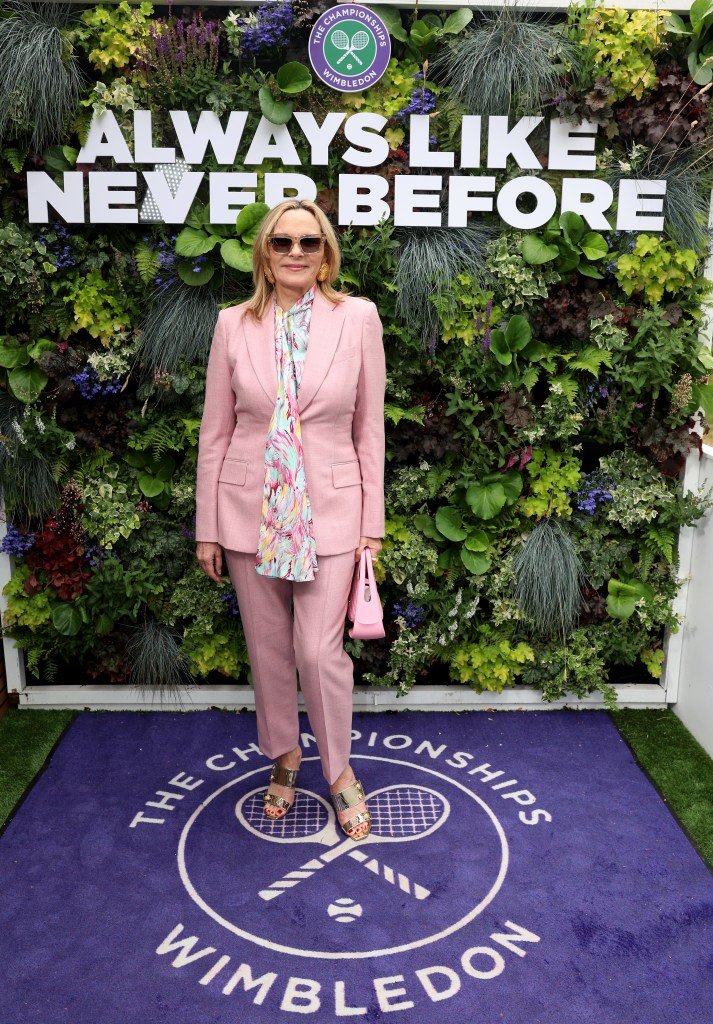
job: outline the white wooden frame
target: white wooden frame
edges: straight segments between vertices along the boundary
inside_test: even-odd
[[[248,685],[196,685],[186,688],[180,699],[170,699],[161,693],[146,694],[134,687],[114,684],[58,685],[27,685],[23,653],[10,638],[3,638],[8,692],[19,700],[19,707],[166,710],[198,710],[212,707],[254,709],[254,690]],[[405,697],[398,697],[395,688],[356,686],[354,693],[354,711],[409,710],[546,710],[563,708],[602,708],[606,706],[600,693],[584,698],[571,697],[550,703],[543,702],[540,691],[523,686],[507,687],[502,693],[486,692],[479,695],[465,686],[417,686]],[[675,704],[678,698],[685,638],[685,622],[678,634],[669,634],[666,641],[666,658],[660,683],[619,685],[614,687],[619,707],[656,708]],[[681,586],[673,609],[684,618],[687,612],[689,582],[693,564],[695,529],[688,528],[681,531],[679,542]],[[495,8],[503,6],[500,0],[419,0],[419,8],[445,9],[462,7]],[[666,10],[688,12],[691,3],[679,0],[666,4],[653,4],[648,0],[622,0],[614,5],[627,9]],[[556,0],[510,0],[512,5],[534,11],[564,11],[569,6]],[[683,475],[685,490],[697,490],[700,468],[697,452],[689,455]],[[0,592],[12,575],[14,559],[0,552]],[[202,0],[204,6],[257,7],[260,0],[237,0],[227,5],[220,0]],[[713,332],[713,303],[700,335],[710,349]],[[409,5],[397,0],[381,0],[382,4],[406,9]],[[0,505],[0,541],[6,530],[4,511]],[[711,256],[706,265],[706,276],[713,279],[713,260]],[[8,599],[0,593],[0,610],[4,615]],[[154,6],[166,6],[163,0],[154,0]],[[709,223],[713,227],[713,196]],[[707,450],[707,457],[713,459],[712,448]]]

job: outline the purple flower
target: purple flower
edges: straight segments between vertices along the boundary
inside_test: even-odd
[[[70,380],[77,385],[82,396],[86,399],[91,400],[97,396],[113,394],[120,392],[122,387],[121,381],[117,374],[113,374],[110,381],[101,381],[93,367],[87,366],[84,370],[71,376]]]
[[[21,532],[17,527],[12,524],[8,524],[7,531],[5,536],[0,544],[0,551],[6,554],[14,556],[20,560],[28,550],[33,546],[35,539],[35,535]]]
[[[293,14],[291,4],[288,0],[278,2],[265,3],[256,10],[257,24],[253,26],[246,24],[241,43],[241,51],[243,55],[257,57],[263,50],[268,52],[280,47],[284,47],[289,43],[293,19]]]
[[[405,607],[396,601],[392,606],[392,610],[394,618],[403,617],[407,628],[415,628],[423,619],[423,607],[417,605],[410,600]]]
[[[584,474],[583,482],[577,492],[568,491],[568,496],[574,496],[577,509],[593,516],[607,502],[613,500],[612,492],[617,487],[614,478],[600,470],[596,470],[589,474]]]
[[[221,601],[226,602],[228,610],[233,616],[239,616],[240,614],[237,598],[235,592],[232,591],[221,595]]]

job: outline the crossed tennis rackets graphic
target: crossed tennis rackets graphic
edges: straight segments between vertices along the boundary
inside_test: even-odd
[[[348,34],[341,29],[334,31],[331,37],[331,41],[336,48],[345,51],[336,62],[338,66],[350,53],[361,67],[363,63],[355,51],[360,51],[364,49],[369,45],[370,37],[366,31],[360,30],[355,33],[350,40]]]
[[[328,851],[289,872],[258,893],[261,898],[268,901],[291,889],[344,854],[348,854],[388,884],[397,885],[404,893],[423,900],[432,894],[427,888],[414,882],[405,875],[363,853],[363,846],[384,843],[398,843],[420,839],[435,832],[450,815],[450,804],[439,792],[420,785],[403,784],[388,786],[369,794],[367,799],[372,816],[372,827],[368,838],[356,845],[352,839],[341,840],[332,806],[315,792],[298,789],[294,806],[285,820],[271,820],[264,815],[263,786],[244,795],[235,806],[236,816],[246,830],[264,840],[280,843],[314,843],[330,847]]]

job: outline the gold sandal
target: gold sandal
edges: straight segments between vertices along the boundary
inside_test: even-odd
[[[370,811],[367,809],[356,814],[343,823],[339,823],[343,832],[354,841],[361,841],[369,835],[372,819]],[[364,790],[360,781],[356,781],[337,794],[332,794],[332,802],[337,812],[346,810],[357,805],[365,800]],[[362,835],[351,836],[349,830],[365,823],[370,826]]]
[[[271,820],[279,820],[285,817],[294,804],[294,800],[290,804],[285,798],[266,791],[264,795],[264,815]],[[269,782],[289,788],[295,789],[299,769],[288,769],[274,762],[271,772]],[[273,806],[283,811],[283,814],[273,815],[268,813],[267,805]]]

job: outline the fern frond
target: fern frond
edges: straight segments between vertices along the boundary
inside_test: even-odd
[[[646,547],[642,547],[640,554],[640,571],[642,578],[646,579],[655,559],[655,554],[659,554],[670,564],[674,563],[676,539],[674,530],[648,529],[645,535]],[[646,574],[643,568],[646,561]]]
[[[154,278],[158,276],[159,268],[159,263],[158,250],[153,248],[147,243],[142,241],[138,243],[134,251],[134,255],[137,271],[141,279],[145,283],[151,283]]]
[[[524,389],[528,391],[532,391],[536,385],[540,375],[540,369],[537,365],[532,365],[525,370],[522,380]]]
[[[577,369],[586,371],[595,376],[599,376],[601,365],[605,364],[610,368],[612,364],[612,354],[606,350],[591,346],[587,346],[576,358],[570,360],[568,363],[568,369]]]
[[[29,151],[29,147],[20,148],[10,147],[3,150],[3,155],[15,173],[20,174],[22,170]]]
[[[552,378],[550,382],[551,386],[557,384],[560,388],[564,396],[567,400],[570,406],[574,405],[579,391],[578,384],[569,376],[565,374]]]

